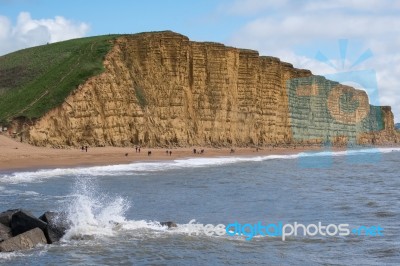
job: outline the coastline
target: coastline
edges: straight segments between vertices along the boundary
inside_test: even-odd
[[[255,148],[235,148],[235,152],[231,153],[229,148],[205,148],[201,147],[164,149],[166,148],[141,148],[141,152],[136,152],[134,147],[89,147],[87,152],[77,148],[65,149],[56,149],[44,147],[38,147],[23,143],[18,142],[8,137],[0,135],[0,172],[19,171],[23,171],[35,169],[45,169],[109,165],[126,164],[137,162],[146,162],[196,158],[231,157],[241,156],[246,157],[275,155],[294,154],[301,152],[310,150],[310,148],[284,148],[280,147],[274,148],[260,148],[258,152]],[[199,150],[204,149],[204,154],[193,154],[193,148]],[[167,150],[172,152],[171,156],[166,153]],[[318,147],[312,150],[319,150]],[[152,154],[148,156],[150,150]]]
[[[231,153],[229,148],[206,148],[200,147],[166,149],[164,148],[142,148],[140,153],[135,151],[135,147],[89,147],[87,152],[77,148],[65,149],[57,149],[32,146],[25,143],[21,143],[3,135],[0,135],[0,172],[7,172],[24,171],[38,169],[68,168],[128,164],[138,162],[171,161],[179,159],[200,158],[231,157],[250,157],[274,155],[285,155],[296,154],[307,151],[322,151],[322,147],[295,147],[286,148],[280,147],[272,148],[260,148],[257,152],[256,148],[235,148],[235,152]],[[199,150],[204,149],[204,154],[193,154],[193,148]],[[173,151],[171,155],[166,153],[167,150]],[[334,148],[335,152],[344,148]],[[152,154],[148,156],[150,150]]]

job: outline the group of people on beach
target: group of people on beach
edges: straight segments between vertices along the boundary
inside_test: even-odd
[[[201,149],[199,152],[195,147],[193,150],[193,154],[204,154],[204,149]]]
[[[140,153],[141,151],[141,146],[135,146],[135,149],[136,153]],[[172,156],[172,152],[171,150],[167,150],[166,152],[167,156],[169,154],[171,156]],[[149,157],[150,156],[152,155],[152,151],[148,151],[147,153]]]
[[[193,154],[204,154],[205,150],[204,149],[198,150],[195,148],[193,150]],[[140,153],[141,151],[141,146],[135,146],[135,149],[136,153]],[[172,156],[172,150],[166,150],[166,155]],[[147,153],[149,157],[150,156],[152,155],[152,151],[148,151]],[[125,154],[125,156],[128,156],[128,154]]]
[[[88,146],[81,146],[81,151],[84,152],[84,151],[88,152]]]

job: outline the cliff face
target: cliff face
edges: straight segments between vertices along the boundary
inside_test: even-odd
[[[118,38],[104,62],[105,72],[90,79],[75,90],[62,105],[46,114],[27,130],[25,137],[30,143],[41,146],[89,145],[96,146],[110,145],[119,146],[139,144],[149,146],[182,146],[193,145],[234,146],[263,145],[290,143],[309,143],[357,141],[362,143],[395,141],[396,137],[393,128],[393,116],[389,108],[370,107],[366,93],[312,75],[308,70],[296,69],[276,58],[261,56],[255,51],[227,47],[221,44],[191,42],[187,37],[171,32],[137,34]],[[356,109],[343,111],[344,107],[357,101]],[[344,93],[351,96],[343,98]]]

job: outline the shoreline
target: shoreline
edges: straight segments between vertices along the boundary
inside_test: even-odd
[[[136,152],[134,147],[89,147],[87,152],[77,148],[67,149],[57,149],[32,146],[28,144],[18,142],[5,136],[0,135],[0,172],[13,172],[43,169],[68,168],[87,167],[126,164],[142,162],[169,161],[173,161],[179,159],[206,158],[229,157],[250,157],[276,155],[290,155],[310,151],[323,151],[324,149],[320,147],[292,147],[286,148],[282,147],[268,148],[260,148],[258,152],[255,148],[235,148],[235,152],[231,153],[229,148],[204,148],[200,147],[164,149],[165,148],[142,148],[140,153]],[[203,149],[206,151],[202,154],[193,154],[193,148],[199,150]],[[343,148],[333,148],[334,151],[346,150]],[[171,156],[166,153],[167,150],[172,152]],[[147,151],[151,151],[152,155],[148,156]]]

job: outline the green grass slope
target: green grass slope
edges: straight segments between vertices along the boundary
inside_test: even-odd
[[[51,109],[60,105],[71,92],[90,77],[99,74],[104,70],[103,65],[104,57],[108,53],[112,46],[112,41],[119,35],[109,35],[71,40],[22,50],[0,57],[0,124],[8,124],[13,118],[22,117],[30,119],[38,118],[42,116]]]

